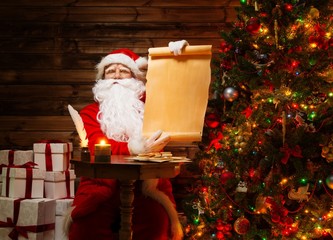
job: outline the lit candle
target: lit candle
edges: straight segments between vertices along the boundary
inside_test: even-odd
[[[101,141],[100,144],[95,144],[95,162],[110,162],[111,152],[111,144],[108,144],[104,142],[106,141]]]

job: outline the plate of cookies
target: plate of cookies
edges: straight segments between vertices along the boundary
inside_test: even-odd
[[[180,156],[172,156],[174,155],[170,152],[156,152],[152,153],[145,153],[139,154],[135,156],[128,157],[127,159],[134,160],[134,161],[153,162],[161,163],[164,162],[190,162],[192,161],[188,158]]]

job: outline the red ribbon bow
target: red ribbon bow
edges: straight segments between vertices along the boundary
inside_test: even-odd
[[[23,236],[24,238],[28,239],[28,234],[25,228],[26,227],[17,226],[13,221],[11,218],[7,218],[7,222],[1,222],[0,220],[0,228],[13,228],[11,232],[8,235],[11,239],[16,240],[18,239],[19,235]]]
[[[10,173],[10,169],[15,168],[25,168],[26,170],[26,185],[25,198],[31,198],[32,188],[32,171],[33,167],[37,165],[36,163],[32,162],[27,162],[27,163],[20,165],[12,165],[7,167],[6,180],[6,184],[5,189],[6,197],[9,197],[9,191]]]
[[[272,221],[276,223],[284,224],[284,221],[290,217],[287,216],[289,212],[284,206],[283,207],[284,201],[281,196],[281,203],[279,204],[275,201],[274,201],[272,197],[267,197],[265,200],[265,204],[267,204],[270,210],[271,218]]]
[[[68,150],[66,156],[67,164],[66,169],[70,169],[69,168],[70,150],[69,143],[63,142],[65,141],[57,140],[42,140],[37,143],[45,143],[45,155],[46,167],[46,171],[53,171],[53,167],[52,156],[51,148],[50,144],[53,143],[65,143],[67,144],[67,148]]]
[[[221,145],[220,140],[224,139],[223,138],[223,134],[220,132],[219,131],[217,135],[210,143],[208,149],[211,149],[213,146],[216,150],[220,150],[218,149],[222,148],[222,143]]]
[[[297,145],[292,149],[293,148],[289,148],[288,144],[285,144],[284,146],[280,148],[280,151],[284,153],[284,155],[281,160],[282,163],[285,164],[287,163],[290,157],[291,156],[299,158],[303,158],[300,146],[298,145]]]

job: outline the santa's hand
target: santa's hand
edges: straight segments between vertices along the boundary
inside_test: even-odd
[[[128,143],[128,148],[131,155],[134,155],[143,153],[158,152],[164,148],[169,142],[170,140],[170,136],[166,134],[165,133],[163,137],[163,131],[159,130],[152,134],[152,136],[147,139],[142,137],[135,137],[130,139]]]
[[[184,47],[189,45],[189,43],[185,40],[179,40],[181,41],[169,42],[168,46],[170,51],[174,53],[172,54],[176,55],[174,56],[181,55],[182,51]]]
[[[163,132],[160,130],[156,132],[146,141],[145,147],[145,151],[146,153],[153,152],[158,152],[162,150],[170,141],[171,137],[167,134],[162,135]]]

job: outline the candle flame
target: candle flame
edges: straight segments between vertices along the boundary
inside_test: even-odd
[[[101,140],[100,143],[101,145],[105,145],[106,144],[105,140]]]

